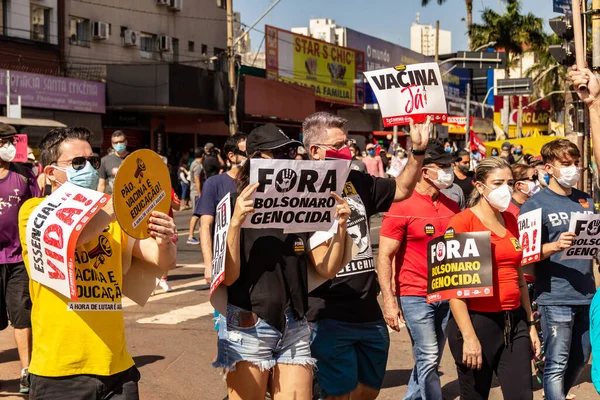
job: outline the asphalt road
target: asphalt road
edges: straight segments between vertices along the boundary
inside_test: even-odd
[[[219,400],[224,398],[226,393],[222,375],[210,365],[216,354],[216,336],[212,326],[212,309],[209,304],[208,289],[203,283],[203,265],[199,247],[185,244],[191,211],[176,213],[176,221],[180,234],[178,261],[178,268],[170,273],[169,281],[175,290],[170,293],[157,293],[143,309],[127,299],[123,301],[128,348],[141,372],[140,390],[142,399],[196,399]],[[399,399],[404,395],[413,364],[410,340],[404,328],[400,333],[392,333],[390,355],[387,366],[387,372],[379,399]],[[25,398],[18,395],[18,379],[20,368],[13,338],[12,327],[0,332],[0,398]],[[454,363],[447,348],[440,367],[444,398],[453,399],[458,397],[458,385]],[[572,391],[580,400],[598,397],[590,382],[589,367],[582,376],[581,383]],[[372,223],[372,238],[377,248],[380,218],[373,218]],[[503,399],[497,383],[491,393],[490,399]],[[542,399],[542,390],[536,385],[535,399]]]

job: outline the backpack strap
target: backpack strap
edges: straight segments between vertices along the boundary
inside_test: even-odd
[[[21,177],[26,184],[29,180],[29,176],[27,172],[27,167],[19,163],[14,162],[10,164],[14,167],[14,171],[21,176]]]

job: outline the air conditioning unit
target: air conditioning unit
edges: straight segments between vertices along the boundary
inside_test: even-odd
[[[104,22],[96,21],[97,22],[93,22],[93,37],[94,39],[98,39],[105,40],[109,38],[109,24]]]
[[[128,29],[123,32],[124,46],[138,46],[139,42],[139,33],[133,30]]]
[[[159,39],[159,50],[162,52],[168,52],[172,51],[172,38],[168,36],[160,36]]]
[[[169,0],[169,6],[168,4],[169,9],[173,10],[174,11],[181,11],[183,7],[183,0]]]
[[[156,0],[156,5],[169,5],[169,0]]]

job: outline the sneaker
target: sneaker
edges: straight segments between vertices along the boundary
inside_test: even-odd
[[[168,292],[172,291],[172,289],[169,284],[168,284],[166,279],[160,279],[158,285],[161,289],[162,288],[165,293]]]
[[[24,368],[21,372],[20,383],[20,393],[24,393],[25,394],[29,393],[30,383],[30,377],[28,372],[28,368]]]
[[[200,244],[199,240],[193,237],[190,238],[189,237],[186,243],[192,245],[198,245]]]

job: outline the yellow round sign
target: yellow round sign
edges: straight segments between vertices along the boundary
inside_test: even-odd
[[[148,230],[148,221],[152,211],[168,213],[171,206],[171,181],[169,172],[167,167],[159,155],[152,150],[142,149],[131,153],[122,163],[114,180],[113,195],[113,205],[117,220],[122,229],[131,237],[137,239],[145,239],[150,237]]]

